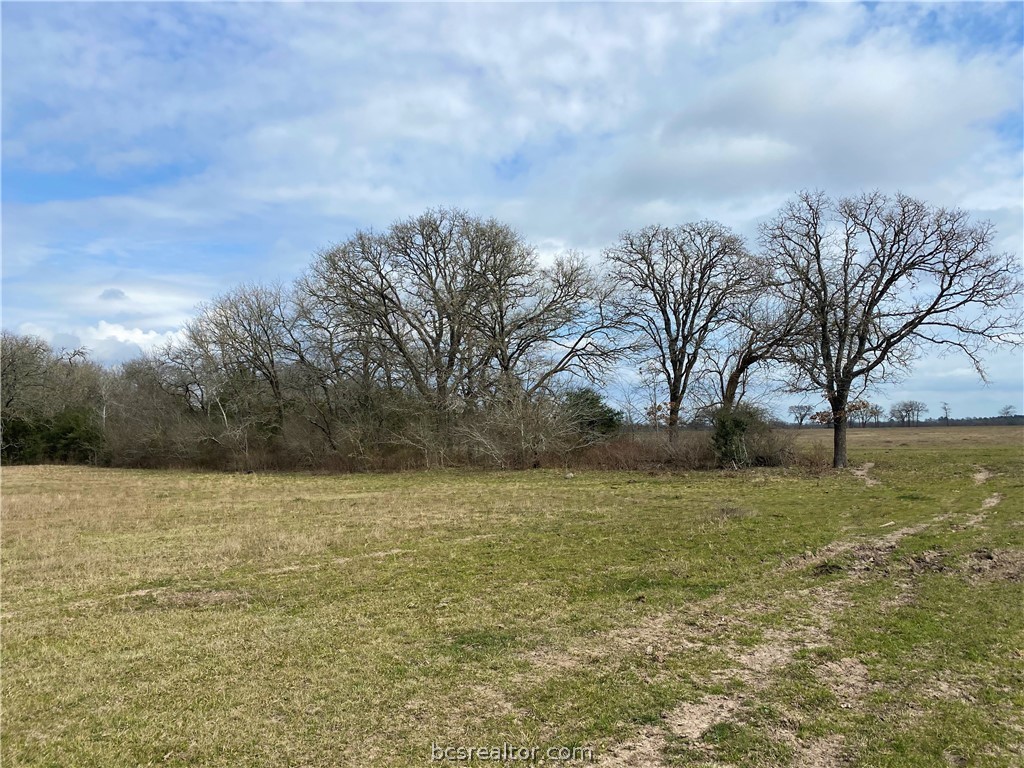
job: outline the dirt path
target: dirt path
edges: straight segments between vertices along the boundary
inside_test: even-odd
[[[727,648],[736,666],[716,674],[706,683],[720,683],[736,679],[744,685],[737,693],[710,695],[696,701],[681,704],[663,717],[663,728],[644,728],[634,739],[616,746],[595,763],[600,768],[624,768],[628,766],[662,768],[666,765],[661,756],[669,734],[687,740],[696,749],[706,749],[699,741],[715,724],[738,721],[746,704],[756,702],[758,694],[771,684],[773,675],[793,662],[799,650],[828,647],[834,620],[850,605],[843,596],[840,584],[797,592],[803,599],[810,624],[766,633],[764,642],[750,649]],[[889,556],[902,539],[925,529],[927,524],[900,529],[872,540],[837,542],[802,563],[806,567],[841,552],[854,554],[849,579],[875,567]],[[857,658],[844,658],[820,666],[814,672],[837,698],[844,709],[858,709],[864,696],[873,688],[867,667]],[[845,743],[838,737],[803,740],[796,735],[795,726],[790,730],[775,730],[772,736],[790,747],[794,755],[792,765],[801,768],[835,768],[841,765]],[[664,629],[668,624],[664,621],[650,623],[637,634],[635,643],[669,640]],[[759,606],[747,606],[734,611],[722,624],[743,623],[745,613],[758,610]],[[708,765],[716,765],[712,751],[708,749]],[[701,642],[691,634],[690,646]]]
[[[797,653],[803,649],[827,646],[833,619],[846,605],[837,589],[818,588],[804,591],[814,624],[789,631],[773,631],[765,634],[763,643],[748,649],[729,648],[735,666],[715,674],[707,683],[737,681],[744,685],[737,693],[709,695],[695,702],[682,703],[664,716],[662,728],[646,727],[633,739],[612,749],[595,763],[600,768],[623,768],[627,766],[662,768],[666,765],[661,756],[669,734],[687,740],[696,749],[705,749],[699,740],[715,725],[736,720],[745,706],[757,700],[757,695],[771,683],[773,674],[792,663]],[[839,765],[842,742],[832,738],[803,741],[792,731],[778,731],[773,736],[789,745],[794,753],[794,765],[806,768],[828,768]],[[852,706],[867,688],[867,671],[857,659],[844,659],[822,667],[823,680],[846,705]],[[708,749],[708,760],[712,762],[714,755]]]
[[[740,721],[745,706],[756,701],[758,694],[772,682],[773,674],[791,664],[799,650],[829,645],[832,623],[847,606],[840,583],[801,591],[811,621],[810,625],[767,634],[763,643],[747,650],[715,646],[715,650],[727,650],[736,665],[704,681],[709,684],[734,678],[744,684],[738,693],[708,695],[695,702],[685,702],[663,716],[663,726],[643,728],[633,739],[613,747],[594,764],[601,768],[664,768],[663,752],[670,735],[688,741],[693,749],[707,751],[707,765],[718,765],[713,750],[699,741],[715,724]],[[903,539],[951,517],[945,513],[926,523],[902,528],[871,539],[836,541],[811,556],[797,557],[779,567],[782,571],[819,565],[840,554],[852,555],[848,578],[857,578],[870,571],[889,566],[891,555]],[[874,689],[867,667],[857,658],[844,658],[819,665],[813,672],[831,690],[844,709],[859,710],[866,695]],[[690,626],[684,638],[670,617],[656,617],[628,630],[618,630],[609,637],[628,646],[647,646],[649,652],[670,648],[681,641],[684,647],[701,646],[711,638]],[[840,736],[803,740],[797,736],[794,725],[791,730],[776,730],[770,735],[790,747],[794,756],[792,765],[801,768],[837,768],[842,765],[846,745]],[[990,575],[999,569],[1017,574],[1024,567],[1020,553],[998,553],[975,552],[970,567],[976,574]],[[993,494],[982,503],[982,514],[968,517],[961,528],[981,524],[986,512],[1001,502],[1002,494]],[[744,614],[759,607],[748,605],[719,618],[718,629],[742,623]],[[880,482],[867,474],[874,465],[868,463],[853,473],[871,486]],[[992,475],[983,469],[973,476],[978,485]],[[905,592],[911,590],[911,582],[895,581]]]
[[[879,480],[873,477],[870,477],[868,473],[875,467],[874,462],[867,462],[860,467],[852,470],[852,474],[865,482],[865,484],[869,487],[877,486],[881,484]]]

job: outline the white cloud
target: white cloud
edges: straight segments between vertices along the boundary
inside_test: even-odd
[[[70,327],[55,333],[51,326],[27,322],[16,327],[17,333],[40,337],[56,349],[87,349],[91,358],[105,364],[120,362],[150,351],[162,345],[180,339],[180,330],[158,332],[101,320],[94,325]]]
[[[937,203],[963,206],[997,223],[1005,250],[1023,251],[1020,138],[992,126],[1023,111],[1020,42],[972,43],[961,22],[974,13],[996,25],[1013,7],[733,4],[426,5],[256,4],[7,5],[4,9],[4,164],[26,175],[60,172],[96,181],[99,192],[54,193],[40,202],[5,202],[3,213],[5,319],[132,345],[181,324],[195,303],[243,279],[287,279],[300,271],[315,248],[346,237],[355,227],[384,225],[435,204],[453,204],[510,221],[549,254],[572,247],[594,254],[624,229],[660,222],[716,217],[750,237],[759,221],[798,189],[817,186],[838,195],[866,188],[901,189]],[[127,293],[115,317],[97,295],[112,285]],[[101,334],[100,320],[126,330]]]
[[[134,344],[143,349],[148,349],[175,338],[175,331],[162,333],[135,328],[130,328],[118,323],[111,323],[102,320],[94,326],[90,326],[84,329],[85,339],[100,340],[112,339],[120,342]]]

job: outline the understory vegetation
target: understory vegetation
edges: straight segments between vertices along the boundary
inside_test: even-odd
[[[327,442],[323,431],[311,425],[302,403],[290,401],[278,426],[247,417],[232,408],[233,417],[195,408],[153,379],[144,382],[134,378],[144,367],[132,362],[113,372],[83,358],[57,354],[39,340],[4,338],[7,344],[34,347],[34,379],[13,388],[20,396],[4,414],[2,459],[5,464],[68,463],[144,468],[192,468],[235,471],[268,470],[401,470],[464,466],[506,468],[710,469],[720,466],[779,466],[806,459],[794,447],[794,436],[775,428],[769,413],[743,403],[732,409],[709,409],[669,441],[664,425],[631,424],[592,387],[565,388],[514,403],[502,402],[451,417],[441,426],[415,397],[380,392],[374,398],[373,413],[359,411],[333,425],[333,438]],[[441,441],[437,432],[443,428],[451,433],[449,442]]]

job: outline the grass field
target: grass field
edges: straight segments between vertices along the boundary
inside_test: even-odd
[[[764,470],[673,474],[577,472],[446,472],[343,476],[202,474],[19,466],[3,470],[2,760],[4,766],[418,766],[459,764],[455,749],[510,745],[535,751],[549,765],[650,766],[1021,766],[1024,751],[1024,432],[1009,428],[851,431],[851,471]],[[802,432],[805,447],[831,435]]]

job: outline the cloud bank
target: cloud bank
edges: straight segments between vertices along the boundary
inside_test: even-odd
[[[753,240],[758,223],[800,188],[821,188],[836,196],[866,189],[901,190],[937,204],[960,206],[998,225],[1001,249],[1022,253],[1022,205],[1022,6],[1018,4],[653,4],[550,5],[146,4],[4,4],[3,13],[3,285],[5,327],[80,342],[113,361],[170,337],[198,303],[242,280],[290,279],[303,269],[312,252],[363,227],[380,227],[434,205],[455,205],[508,221],[547,253],[574,247],[594,256],[624,228],[716,218]],[[992,356],[991,411],[1010,402],[1024,411],[1019,353]],[[973,378],[963,381],[962,411],[989,406]],[[921,374],[903,385],[923,392],[934,379]]]

